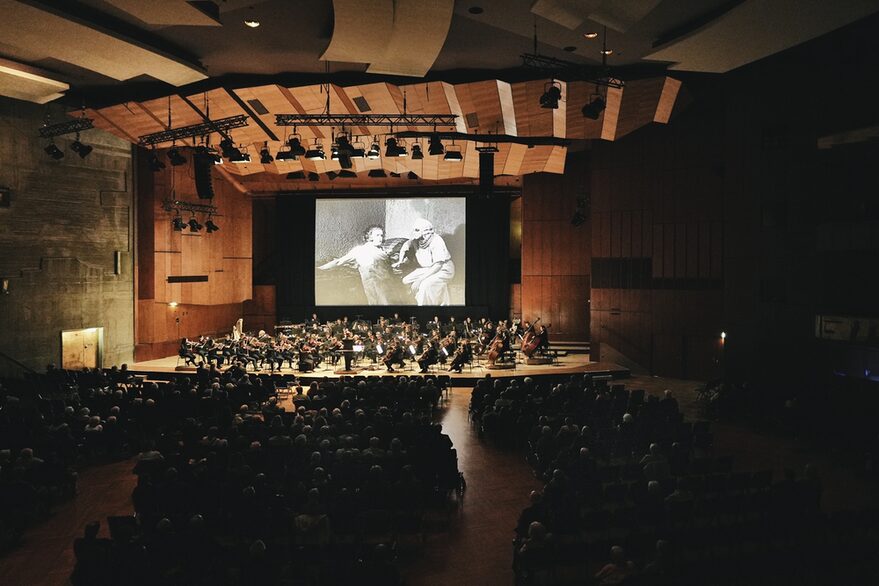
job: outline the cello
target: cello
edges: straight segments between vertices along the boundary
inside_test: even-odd
[[[523,336],[521,351],[526,357],[531,358],[540,343],[540,337],[535,334],[535,327],[541,318],[539,316],[525,333]]]

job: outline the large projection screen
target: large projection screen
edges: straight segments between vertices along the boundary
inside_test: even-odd
[[[465,304],[465,236],[466,200],[462,197],[433,197],[429,198],[371,198],[317,199],[315,207],[315,305],[320,306],[461,306]]]

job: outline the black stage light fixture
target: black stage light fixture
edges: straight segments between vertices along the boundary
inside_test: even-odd
[[[335,145],[331,145],[331,155],[330,159],[334,161],[338,161],[339,159],[339,148],[338,146],[334,144]]]
[[[407,176],[409,180],[417,180],[420,178],[419,177],[415,172],[411,171],[410,171]]]
[[[463,153],[459,150],[446,150],[443,159],[444,161],[457,162],[463,162]]]
[[[374,160],[380,158],[380,147],[378,142],[373,142],[370,148],[366,153],[366,158]]]
[[[79,134],[78,132],[73,143],[71,143],[70,148],[76,153],[83,159],[84,159],[92,152],[93,148],[92,146],[84,144],[79,140]]]
[[[179,215],[172,219],[172,227],[174,231],[182,232],[186,225]]]
[[[433,156],[437,155],[441,155],[445,152],[443,143],[438,135],[434,135],[429,138],[429,143],[428,154]]]
[[[229,160],[232,163],[240,164],[251,163],[251,158],[248,152],[243,152],[239,149],[235,149],[237,152],[230,157]]]
[[[357,173],[348,169],[344,169],[339,172],[339,177],[342,178],[357,178]]]
[[[271,164],[274,160],[274,158],[269,151],[266,140],[263,147],[260,151],[260,163],[265,165],[266,164]]]
[[[287,174],[286,178],[290,180],[301,180],[306,178],[305,172],[301,171],[295,171]]]
[[[417,143],[412,145],[412,154],[411,156],[412,160],[422,160],[424,157],[421,145]]]
[[[557,109],[561,98],[561,85],[554,81],[546,83],[544,92],[540,97],[539,101],[542,108],[553,109]]]
[[[44,151],[51,157],[55,160],[59,160],[64,158],[64,153],[56,146],[54,141],[45,147]]]
[[[395,138],[390,137],[386,140],[385,147],[386,145],[385,157],[403,157],[407,156],[405,145],[400,145]]]
[[[191,232],[196,232],[200,231],[203,227],[198,221],[194,215],[188,222],[189,227]]]
[[[154,150],[151,155],[148,163],[150,168],[152,172],[158,172],[166,168],[165,163],[159,158],[157,153]]]
[[[319,181],[320,178],[318,173],[314,172],[309,172],[308,175],[308,180],[311,181],[315,182]]]
[[[276,160],[281,161],[286,161],[295,160],[299,157],[293,153],[292,150],[279,150],[276,155]]]
[[[333,171],[328,171],[326,174],[327,178],[332,181],[333,180],[334,180],[338,177],[338,173],[337,173]]]
[[[294,159],[299,156],[304,156],[307,150],[302,146],[300,138],[295,135],[293,135],[289,138],[288,143],[290,150],[294,155]]]
[[[368,176],[372,178],[385,178],[388,176],[387,175],[383,169],[373,169],[368,172]]]
[[[181,154],[176,146],[172,146],[172,147],[168,152],[168,157],[170,162],[172,166],[180,166],[186,164],[186,158]]]
[[[214,223],[210,217],[205,221],[205,226],[207,233],[212,233],[218,231],[219,231],[219,227]]]
[[[593,120],[597,120],[606,107],[606,101],[599,95],[594,97],[588,104],[584,105],[581,111],[583,116]]]
[[[311,148],[305,151],[304,155],[307,160],[325,160],[326,156],[322,146],[320,143],[315,143]]]

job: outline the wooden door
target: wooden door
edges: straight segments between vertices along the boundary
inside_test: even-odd
[[[101,366],[100,362],[101,348],[101,328],[87,328],[89,329],[75,330],[62,332],[62,368],[66,369],[79,370],[86,367],[93,368]]]

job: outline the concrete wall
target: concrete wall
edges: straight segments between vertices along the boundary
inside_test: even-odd
[[[54,123],[67,119],[64,110],[0,98],[0,187],[11,189],[11,206],[0,210],[0,278],[9,280],[9,294],[0,294],[0,351],[32,368],[41,370],[48,362],[61,363],[61,330],[104,327],[103,365],[110,365],[132,360],[133,352],[134,301],[133,296],[132,161],[130,144],[96,129],[82,133],[81,141],[95,148],[85,160],[69,149],[73,135],[55,139],[65,158],[55,162],[43,150],[47,143],[37,135],[48,110]],[[0,373],[19,371],[0,356]]]

